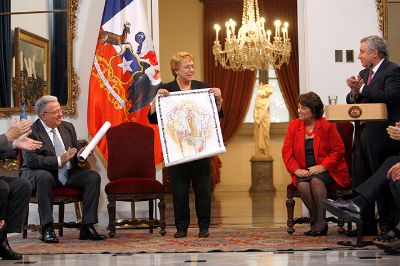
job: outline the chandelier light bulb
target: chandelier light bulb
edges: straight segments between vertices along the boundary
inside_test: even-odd
[[[232,19],[230,18],[228,22],[229,22],[231,29],[232,34],[235,35],[235,30],[236,22]]]
[[[287,32],[287,28],[285,27],[283,27],[282,30],[283,41],[285,42],[286,40]]]
[[[285,21],[283,24],[284,27],[287,28],[289,27],[289,23]]]
[[[219,24],[215,24],[214,27],[214,28],[216,32],[216,37],[215,42],[219,42],[218,36],[220,29],[220,25]]]
[[[270,44],[270,37],[272,33],[271,30],[267,30],[268,41]]]

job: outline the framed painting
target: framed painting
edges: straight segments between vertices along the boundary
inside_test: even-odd
[[[32,106],[36,101],[39,98],[43,95],[50,94],[50,77],[49,73],[50,65],[49,54],[50,56],[49,45],[49,40],[40,36],[17,27],[14,32],[14,51],[15,59],[13,59],[13,66],[15,69],[13,72],[13,78],[15,78],[15,83],[19,86],[13,86],[14,101],[15,105],[19,106],[18,102],[23,101],[27,102],[27,106]]]
[[[212,156],[226,151],[223,141],[220,125],[218,113],[213,94],[209,92],[209,88],[208,89],[194,90],[176,92],[172,92],[167,96],[156,95],[156,101],[157,115],[161,142],[165,165],[169,166]]]

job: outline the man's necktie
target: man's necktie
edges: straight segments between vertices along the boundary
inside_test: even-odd
[[[56,153],[56,156],[59,157],[65,152],[65,150],[61,141],[57,135],[55,129],[52,129],[51,131],[53,135],[53,141]],[[67,174],[68,170],[67,165],[66,163],[63,167],[58,169],[58,178],[63,185],[65,185],[67,181]]]
[[[367,84],[368,86],[371,82],[372,77],[374,73],[372,69],[372,67],[369,72],[368,78],[367,80]]]

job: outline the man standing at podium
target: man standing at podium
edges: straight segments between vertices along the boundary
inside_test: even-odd
[[[360,51],[358,57],[364,69],[360,71],[357,77],[353,76],[347,79],[346,81],[351,90],[346,99],[348,104],[361,103],[385,103],[388,111],[388,120],[380,122],[362,122],[356,121],[353,156],[352,175],[353,192],[357,193],[357,187],[373,174],[388,157],[393,155],[397,155],[399,148],[399,144],[388,137],[386,133],[386,129],[389,125],[393,125],[400,120],[400,67],[387,59],[388,54],[386,41],[379,36],[373,35],[361,39],[360,44]],[[392,209],[394,206],[390,193],[386,193],[378,202],[379,221],[381,233],[387,232],[390,228],[394,226],[394,213]],[[371,208],[365,210],[362,214],[365,223],[363,227],[363,235],[377,235],[375,215],[375,209],[372,205]]]

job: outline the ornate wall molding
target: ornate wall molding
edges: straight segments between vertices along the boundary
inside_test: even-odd
[[[382,34],[383,38],[387,39],[388,29],[387,31],[388,26],[387,13],[387,0],[376,0],[376,5],[378,17],[379,28]]]

